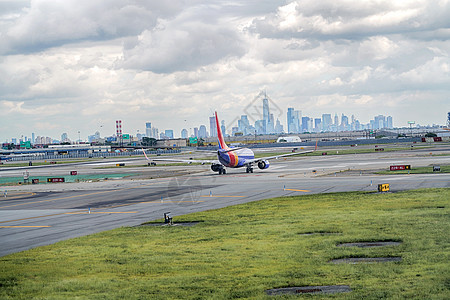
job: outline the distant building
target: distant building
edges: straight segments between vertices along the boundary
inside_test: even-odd
[[[156,146],[159,147],[165,147],[169,148],[178,147],[186,147],[187,145],[187,140],[185,139],[166,139],[162,140],[158,140],[156,143]]]
[[[216,120],[215,116],[209,118],[210,128],[210,136],[213,137],[217,137],[217,133]]]
[[[158,128],[152,127],[151,130],[151,135],[147,137],[149,137],[157,139],[159,135],[159,131]]]
[[[348,117],[343,114],[342,113],[341,118],[340,130],[343,131],[349,130],[349,124]]]
[[[151,122],[146,122],[146,136],[152,138],[153,138],[152,131],[152,127]]]
[[[204,125],[200,125],[198,132],[198,137],[201,138],[207,138],[208,136],[207,129],[206,131],[206,126]]]
[[[332,119],[331,114],[322,114],[322,130],[325,131],[331,131]]]
[[[393,120],[392,116],[388,116],[386,119],[386,126],[388,129],[392,129],[394,128],[393,124]]]
[[[187,139],[186,138],[188,137],[188,133],[187,129],[182,129],[181,134],[181,138]]]
[[[245,135],[253,134],[255,132],[252,132],[250,123],[249,122],[247,115],[241,115],[241,117],[238,121],[238,131]]]
[[[310,118],[308,117],[302,117],[302,124],[301,131],[304,132],[309,132],[311,131],[309,127]]]
[[[287,115],[287,119],[288,133],[299,133],[301,129],[300,125],[301,115],[301,111],[294,110],[294,108],[288,108]]]
[[[221,131],[223,135],[224,136],[228,135],[226,133],[225,121],[223,120],[222,119],[221,124],[220,128],[221,126]]]
[[[167,138],[172,139],[174,138],[173,130],[165,130],[164,134]]]
[[[258,120],[255,122],[255,126],[256,134],[265,134],[266,132],[266,124],[264,120]]]
[[[296,136],[286,136],[284,137],[280,137],[277,139],[277,143],[286,143],[301,142],[301,141],[300,137]]]
[[[198,127],[194,127],[194,137],[199,137],[199,131]]]
[[[314,128],[316,132],[320,132],[322,130],[321,121],[322,121],[321,118],[315,118],[314,121]]]
[[[275,132],[276,134],[280,134],[284,132],[284,130],[283,126],[279,120],[280,119],[277,119],[275,127]]]
[[[64,143],[70,142],[70,139],[69,141],[67,133],[62,133],[61,138],[61,142]],[[32,138],[33,140],[33,144],[34,142],[34,136]]]

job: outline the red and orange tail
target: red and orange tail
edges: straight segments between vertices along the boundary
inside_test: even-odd
[[[217,114],[217,112],[215,112],[216,125],[218,138],[219,148],[222,149],[228,149],[228,147],[226,143],[225,142],[223,135],[221,131],[221,126],[220,128],[219,120]]]

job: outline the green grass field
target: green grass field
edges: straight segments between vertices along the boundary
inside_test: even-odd
[[[182,216],[174,217],[174,221],[204,221],[194,226],[147,226],[119,229],[65,241],[0,258],[0,299],[63,299],[67,298],[88,299],[231,299],[236,298],[269,299],[264,290],[281,287],[317,285],[349,285],[353,291],[349,293],[329,295],[298,295],[290,298],[378,299],[383,298],[449,299],[450,293],[450,219],[449,215],[450,189],[429,189],[383,194],[357,192],[324,194],[277,198]],[[401,256],[402,262],[351,264],[331,264],[330,259],[350,257],[382,257]],[[335,247],[340,242],[379,241],[402,241],[401,245],[374,248]]]

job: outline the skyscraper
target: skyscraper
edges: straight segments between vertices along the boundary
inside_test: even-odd
[[[341,131],[345,131],[348,130],[349,125],[348,118],[348,117],[343,114],[341,116],[341,123],[340,127]]]
[[[279,120],[280,119],[277,119],[276,124],[274,129],[275,131],[275,133],[279,134],[284,132],[283,126]]]
[[[221,124],[220,128],[221,126],[221,131],[223,136],[226,136],[226,132],[225,121],[223,120],[222,119]]]
[[[209,118],[210,124],[210,136],[213,137],[217,137],[217,135],[216,120],[215,116]]]
[[[310,119],[309,117],[302,117],[302,122],[301,131],[304,132],[309,132],[311,131],[309,127]]]
[[[187,129],[182,129],[181,134],[181,138],[187,138],[188,137],[188,133]]]
[[[147,122],[146,125],[146,136],[149,137],[154,137],[152,136],[152,132],[151,128],[152,130],[151,122]]]
[[[207,133],[206,126],[204,125],[200,125],[198,132],[198,137],[201,138],[205,138],[207,137]]]
[[[386,128],[385,120],[385,116],[383,115],[379,115],[374,117],[374,129],[379,129]]]
[[[392,129],[393,127],[393,120],[392,116],[388,116],[386,120],[386,126],[387,128]]]
[[[239,119],[238,122],[238,130],[244,135],[252,134],[250,131],[250,124],[247,115],[241,115],[240,121]]]
[[[322,114],[322,130],[325,131],[329,131],[331,130],[332,120],[331,114]]]
[[[173,130],[165,130],[164,134],[167,138],[172,139],[174,138]]]
[[[299,133],[301,129],[300,126],[301,112],[299,111],[294,110],[294,108],[288,108],[287,117],[288,134],[289,133]]]
[[[321,118],[315,118],[314,121],[314,128],[316,132],[320,132],[322,130],[321,126],[322,128],[321,123]]]
[[[267,97],[265,96],[263,100],[263,119],[266,124],[266,127],[269,121],[270,115],[269,109],[269,105]]]

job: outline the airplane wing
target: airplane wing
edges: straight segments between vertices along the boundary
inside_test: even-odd
[[[150,159],[146,154],[144,150],[142,149],[143,152],[146,159],[150,161],[162,161],[171,162],[186,163],[190,164],[192,163],[211,164],[219,164],[221,163],[217,160],[196,160],[192,159],[188,160],[178,159],[167,158],[167,159],[162,158],[158,158]]]
[[[246,162],[247,164],[256,163],[260,161],[268,160],[273,159],[278,159],[278,158],[291,156],[303,154],[310,153],[314,152],[316,150],[309,150],[307,151],[298,152],[292,153],[282,154],[280,155],[263,157],[259,158],[255,158],[250,160],[246,160]]]
[[[182,163],[186,163],[190,164],[194,163],[209,164],[219,164],[221,163],[217,160],[198,160],[192,159],[192,160],[174,159],[170,159],[157,158],[153,159],[149,159],[147,160],[158,161],[175,162]]]

